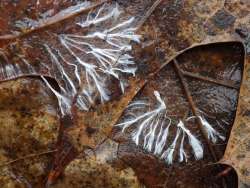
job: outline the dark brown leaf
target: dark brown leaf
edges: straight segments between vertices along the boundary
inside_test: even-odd
[[[240,43],[230,43],[221,43],[195,47],[187,50],[165,65],[146,85],[138,94],[131,103],[131,108],[126,109],[114,130],[114,139],[121,143],[119,155],[125,162],[133,168],[144,183],[149,187],[153,187],[158,185],[172,187],[178,182],[179,186],[183,185],[193,187],[208,183],[211,187],[223,186],[212,175],[221,168],[211,168],[211,164],[219,161],[223,156],[230,133],[234,121],[242,75],[244,64],[244,46]],[[184,141],[184,150],[187,156],[187,163],[183,162],[179,162],[181,142],[181,137],[176,137],[179,128],[176,125],[182,120],[188,130],[202,143],[204,151],[204,156],[201,160],[194,159],[195,151],[192,147],[187,135]],[[152,120],[159,117],[146,116],[140,120],[134,120],[155,109],[157,103],[154,95],[154,91],[158,91],[166,105],[166,115],[168,119],[164,119]],[[194,116],[198,117],[200,116],[210,123],[210,124],[219,135],[216,143],[209,134],[206,128],[197,117],[194,122],[186,119]],[[163,153],[170,149],[175,138],[178,138],[176,145],[173,149],[173,160],[167,168],[165,163],[169,164],[168,157],[172,154],[168,153],[167,157]],[[137,107],[136,101],[142,103],[146,100],[149,100],[150,107],[141,105]],[[161,141],[167,138],[159,152],[157,148],[160,148]],[[226,140],[220,139],[222,135],[226,137]],[[120,130],[127,126],[123,133]],[[149,123],[144,124],[147,117]],[[169,118],[172,122],[169,128]],[[162,162],[156,161],[162,158]],[[143,150],[149,151],[145,154]],[[134,111],[132,105],[136,107]],[[137,148],[134,143],[138,144]],[[134,123],[128,123],[134,121]]]

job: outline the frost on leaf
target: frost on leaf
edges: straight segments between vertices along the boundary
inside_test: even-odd
[[[128,105],[120,121],[116,126],[121,128],[123,134],[129,133],[132,139],[136,145],[140,146],[147,151],[155,155],[164,160],[169,165],[179,158],[178,162],[187,162],[189,157],[184,148],[191,148],[193,156],[197,160],[203,159],[203,143],[199,140],[198,135],[193,134],[189,128],[187,127],[190,120],[195,119],[200,120],[206,131],[208,139],[213,143],[216,143],[217,138],[224,140],[225,138],[210,125],[205,118],[192,116],[184,120],[175,120],[168,115],[167,106],[164,101],[161,97],[158,91],[154,91],[154,96],[158,103],[154,107],[146,100],[137,100]]]
[[[46,53],[45,63],[42,59],[39,59],[40,63],[39,71],[43,70],[50,77],[55,78],[58,82],[60,91],[56,91],[50,83],[46,81],[46,77],[42,77],[47,86],[49,87],[58,99],[62,115],[69,114],[73,105],[75,105],[81,110],[87,111],[97,102],[103,103],[111,99],[112,88],[111,85],[115,83],[120,89],[124,93],[127,86],[127,76],[135,76],[137,67],[130,52],[132,50],[131,41],[140,42],[140,36],[135,33],[136,29],[135,24],[135,18],[131,17],[125,17],[117,4],[104,4],[96,10],[90,11],[87,16],[82,15],[79,20],[74,22],[75,31],[63,32],[51,35],[56,38],[57,43],[52,42],[47,39],[40,39],[35,45],[40,45],[38,49],[43,49]],[[8,63],[1,65],[1,77],[8,79],[15,78],[23,75],[38,74],[35,68],[27,61],[28,57],[20,57],[21,61],[17,64]],[[83,3],[85,9],[91,3]],[[68,9],[64,11],[74,11],[75,9]]]

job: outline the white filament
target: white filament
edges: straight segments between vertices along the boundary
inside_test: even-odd
[[[125,52],[132,49],[130,42],[134,38],[135,41],[139,42],[139,36],[134,34],[135,29],[129,26],[134,22],[134,18],[122,21],[122,22],[103,31],[96,31],[95,34],[82,35],[68,34],[63,34],[59,37],[61,44],[65,47],[68,52],[76,61],[73,63],[68,62],[60,52],[59,56],[67,65],[74,66],[74,72],[79,84],[85,83],[86,85],[79,93],[77,100],[77,106],[83,110],[88,110],[94,102],[94,96],[98,96],[102,103],[110,100],[110,92],[108,88],[108,82],[110,75],[120,81],[120,86],[123,93],[125,90],[124,82],[121,78],[122,74],[131,74],[134,76],[137,69],[135,64],[130,55]],[[86,21],[77,24],[83,27],[87,27],[91,25],[95,25],[108,20],[116,20],[121,13],[119,10],[117,5],[113,8],[107,8],[105,3],[97,12],[94,18],[90,17],[94,14],[89,13]],[[103,36],[108,36],[109,34],[113,34],[109,37],[105,37],[105,42],[111,46],[109,48],[105,48],[96,46],[92,43],[86,41],[86,39],[96,37],[103,40]],[[92,63],[86,62],[82,59],[82,55],[95,57],[96,62]],[[81,81],[82,77],[78,70],[82,70],[83,68],[85,72],[85,81]],[[63,69],[59,71],[65,78],[69,78]],[[80,54],[76,53],[75,50],[81,52]],[[55,61],[59,69],[58,61]],[[70,84],[71,85],[70,79],[67,79]]]
[[[47,50],[49,53],[51,57],[52,61],[52,63],[55,63],[56,67],[61,74],[63,78],[62,78],[65,83],[66,81],[66,85],[68,83],[70,85],[71,89],[72,96],[76,94],[77,92],[76,88],[72,80],[66,72],[63,67],[60,63],[57,57],[56,56],[51,50],[48,45],[44,44],[46,45],[44,45]]]
[[[129,45],[126,41],[126,40],[130,41],[133,41],[139,43],[140,41],[140,35],[137,35],[135,34],[136,28],[127,28],[134,22],[135,18],[133,17],[109,29],[105,30],[101,32],[95,32],[87,35],[81,38],[99,38],[106,41],[110,45],[120,49],[127,50],[131,50],[131,45]],[[120,32],[119,29],[122,29]],[[125,42],[124,39],[126,39]]]
[[[193,116],[186,119],[186,121],[188,121],[194,118],[198,118],[201,123],[202,126],[204,127],[207,134],[207,138],[213,142],[211,143],[216,143],[218,139],[218,138],[224,141],[226,138],[213,128],[208,121],[204,118],[200,116]]]
[[[147,102],[141,100],[137,101],[134,102],[128,105],[126,112],[126,116],[132,116],[132,118],[128,118],[124,120],[126,121],[120,123],[116,125],[122,127],[122,132],[123,132],[129,127],[133,125],[139,125],[136,129],[132,134],[132,140],[136,143],[134,144],[139,145],[140,139],[144,132],[146,134],[143,140],[143,147],[148,151],[152,151],[154,146],[154,142],[156,137],[156,132],[157,128],[161,126],[161,130],[162,128],[162,121],[165,121],[166,106],[164,102],[161,98],[159,92],[155,91],[154,94],[156,98],[158,103],[157,107],[153,110],[142,114],[137,115],[132,112],[134,111],[142,109],[143,109],[150,106]],[[164,138],[162,135],[162,139],[158,138],[158,143],[159,141],[162,145],[164,141]],[[158,150],[159,152],[159,148],[158,146]]]
[[[63,35],[62,40],[63,45],[67,47],[68,48],[70,46],[79,50],[86,54],[92,54],[97,60],[97,64],[101,72],[111,75],[118,79],[120,79],[119,77],[120,73],[124,73],[131,74],[134,76],[137,69],[133,61],[132,60],[132,56],[131,56],[127,54],[123,54],[124,51],[121,49],[106,49],[94,47],[94,46],[86,42],[80,41],[82,40],[80,36],[67,35]],[[84,46],[86,49],[86,47],[90,49],[91,50],[84,49]]]
[[[216,143],[218,138],[224,141],[226,138],[223,136],[210,125],[207,120],[203,118],[200,116],[197,117],[200,119],[201,123],[204,127],[207,133],[208,139],[212,141],[214,143]]]
[[[176,125],[182,129],[183,133],[187,134],[189,142],[189,143],[191,146],[194,153],[195,158],[198,160],[203,158],[203,150],[201,142],[193,135],[192,134],[184,125],[184,123],[180,120],[178,124]]]
[[[174,160],[174,153],[177,149],[179,137],[182,133],[182,137],[180,142],[178,154],[179,154],[179,162],[187,162],[188,156],[185,151],[184,144],[186,136],[188,138],[188,142],[191,147],[196,160],[203,159],[203,149],[202,144],[185,126],[183,121],[179,120],[177,125],[176,134],[174,139],[168,148],[164,151],[168,141],[169,130],[172,124],[170,118],[165,115],[167,111],[165,102],[162,99],[158,91],[154,91],[154,95],[157,101],[157,106],[152,110],[142,113],[141,111],[151,106],[149,103],[144,100],[138,100],[128,105],[127,109],[125,111],[124,117],[120,124],[115,125],[122,128],[122,132],[125,132],[126,129],[130,127],[134,128],[134,131],[132,133],[132,139],[136,145],[140,145],[141,141],[144,149],[148,151],[153,153],[158,156],[162,159],[164,159],[167,164],[172,164]]]
[[[7,64],[2,71],[3,72],[4,72],[6,77],[9,78],[15,77],[16,75],[16,71],[14,65],[10,64]]]
[[[160,94],[156,91],[154,91],[155,96],[158,101],[161,104],[159,105],[158,105],[156,109],[153,110],[146,113],[142,114],[137,117],[133,119],[130,119],[121,123],[120,123],[115,126],[121,126],[122,128],[122,132],[123,132],[130,126],[141,121],[142,121],[141,125],[140,125],[138,130],[134,135],[135,140],[138,140],[142,130],[143,130],[144,126],[146,126],[150,125],[151,121],[157,117],[159,113],[163,113],[166,111],[166,107],[164,102],[160,99]],[[132,109],[138,105],[141,106],[141,105],[146,106],[150,105],[146,103],[144,103],[141,101],[136,101],[136,102],[129,105],[130,109],[132,106]],[[137,144],[140,142],[136,141]]]
[[[67,115],[65,114],[70,114],[71,112],[71,104],[70,100],[62,95],[53,88],[45,78],[44,76],[41,76],[42,79],[49,88],[54,94],[57,97],[59,105],[62,115],[63,116]]]
[[[172,164],[173,162],[173,157],[175,156],[173,156],[176,146],[178,139],[180,135],[180,129],[178,126],[175,138],[171,145],[169,147],[161,156],[162,159],[166,159],[165,160],[167,164]]]
[[[162,153],[163,149],[166,144],[168,136],[169,128],[171,125],[171,120],[170,120],[168,125],[166,126],[168,127],[163,130],[163,126],[164,122],[163,121],[160,128],[160,132],[158,134],[156,141],[154,154],[156,155],[160,155]]]
[[[179,153],[179,162],[183,162],[183,161],[187,162],[187,155],[184,149],[184,142],[185,138],[185,134],[183,131],[183,134],[180,146]]]
[[[152,123],[150,126],[150,130],[146,136],[145,135],[144,142],[144,148],[148,151],[152,151],[155,138],[157,136],[156,134],[156,130],[158,126],[155,125],[159,125],[159,123],[161,119],[161,115],[160,113],[159,117],[157,117],[153,125]]]
[[[105,15],[105,8],[107,5],[108,4],[104,4],[98,11],[96,15],[92,18],[93,13],[91,12],[90,11],[87,17],[86,21],[83,21],[76,24],[80,26],[83,28],[88,27],[92,25],[96,25],[103,22],[113,18],[117,18],[120,14],[121,13],[118,8],[118,7],[117,3],[115,8],[114,8],[110,11],[107,12],[109,13]]]
[[[48,71],[49,75],[57,80],[60,88],[60,93],[51,86],[43,76],[42,79],[55,95],[58,99],[62,114],[70,113],[70,109],[75,101],[79,109],[87,111],[91,108],[96,101],[103,103],[109,101],[111,96],[110,86],[111,82],[114,78],[119,81],[118,85],[124,93],[128,83],[125,76],[130,75],[135,76],[137,68],[132,56],[127,53],[132,50],[131,41],[139,42],[140,36],[135,34],[136,30],[133,26],[135,22],[135,18],[125,18],[121,17],[122,13],[119,9],[118,4],[109,3],[102,6],[96,9],[95,13],[90,11],[85,21],[76,24],[80,26],[79,30],[84,27],[83,32],[79,31],[78,34],[59,34],[60,49],[56,49],[53,45],[43,41],[40,43],[48,53],[49,59],[51,63],[52,67],[48,66],[47,62],[40,65],[39,70],[45,72],[44,68]],[[20,55],[21,61],[16,64],[5,63],[0,65],[0,72],[3,77],[9,79],[24,75],[25,73],[36,74],[36,67],[32,66],[24,57]],[[70,7],[51,17],[45,20],[51,23],[63,16],[81,11],[90,5],[91,1],[86,1],[75,6]],[[102,27],[88,28],[92,32],[86,33],[86,27],[106,22],[108,22]],[[33,26],[43,24],[42,20],[37,22]]]

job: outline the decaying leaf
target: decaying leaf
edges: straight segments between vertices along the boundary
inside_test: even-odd
[[[28,78],[15,81],[6,82],[1,84],[0,89],[1,96],[0,99],[0,148],[0,186],[4,187],[8,186],[13,187],[20,187],[39,186],[46,177],[48,172],[48,164],[52,162],[54,152],[54,148],[58,132],[59,123],[57,117],[57,110],[56,112],[57,103],[55,97],[51,96],[51,92],[46,87],[40,80],[35,80]]]
[[[71,160],[75,158],[80,150],[77,151],[74,145],[65,133],[69,127],[79,134],[83,148],[95,148],[101,141],[107,137],[107,131],[99,131],[99,136],[96,141],[92,135],[95,131],[94,127],[82,125],[80,129],[71,127],[79,125],[77,110],[88,111],[96,105],[102,103],[118,98],[127,90],[130,85],[129,80],[129,75],[135,76],[137,67],[130,52],[132,49],[131,42],[140,42],[140,36],[136,34],[136,24],[137,20],[119,7],[117,3],[113,3],[105,4],[106,1],[94,2],[87,1],[69,7],[42,19],[36,20],[27,19],[19,20],[16,26],[20,26],[21,30],[12,35],[2,35],[0,39],[3,44],[1,51],[1,81],[6,81],[24,77],[40,77],[57,98],[59,106],[60,125],[56,149],[57,149],[51,171],[48,176],[47,185],[51,184],[60,174]],[[128,94],[128,100],[137,90],[134,85]],[[134,78],[131,83],[139,84],[144,82]],[[125,100],[117,105],[126,107],[126,96]],[[87,14],[80,15],[80,13],[88,10]],[[53,83],[53,78],[57,83]]]
[[[120,142],[122,146],[119,152],[122,159],[124,160],[142,176],[145,175],[146,183],[149,187],[156,185],[148,179],[148,176],[165,176],[158,173],[141,170],[150,168],[153,160],[161,160],[170,167],[161,170],[167,174],[165,180],[161,183],[171,187],[177,180],[181,184],[185,185],[194,184],[201,184],[197,178],[198,174],[208,174],[212,171],[205,165],[219,161],[223,156],[226,145],[226,137],[228,140],[233,123],[235,115],[244,64],[244,46],[240,43],[220,43],[203,46],[195,47],[186,51],[167,63],[145,86],[137,95],[124,112],[117,124],[114,131],[114,139]],[[141,155],[151,155],[157,158],[151,158],[148,163],[140,159]],[[212,176],[210,182],[214,182],[213,186],[218,186],[216,181]],[[148,152],[144,154],[140,152],[144,150]],[[188,173],[188,179],[184,179]],[[169,175],[172,179],[166,179]]]
[[[240,183],[246,186],[250,185],[250,158],[249,154],[250,146],[250,141],[249,136],[250,132],[249,119],[250,114],[249,113],[249,101],[250,87],[249,82],[250,76],[249,57],[247,57],[245,67],[244,76],[240,92],[239,99],[238,107],[233,129],[232,129],[230,138],[228,142],[227,148],[224,156],[221,162],[232,166],[236,170],[239,177]]]
[[[33,34],[20,42],[20,49],[25,51],[16,53],[14,62],[12,56],[8,58],[9,55],[3,52],[3,55],[7,57],[5,62],[3,61],[1,65],[1,80],[8,80],[29,75],[40,75],[45,83],[50,88],[57,98],[62,116],[71,115],[73,106],[77,107],[81,110],[88,111],[98,101],[103,103],[112,99],[112,92],[110,89],[111,82],[120,85],[116,86],[124,93],[127,84],[125,79],[121,78],[125,75],[135,74],[137,68],[132,56],[127,53],[132,50],[131,41],[140,42],[140,36],[135,34],[136,29],[134,17],[128,18],[125,17],[117,4],[104,4],[94,11],[90,11],[86,17],[79,18],[81,21],[71,24],[78,32],[65,32],[61,31],[52,35],[41,37],[40,35],[38,41]],[[31,48],[35,48],[40,55],[39,63],[33,63],[34,59],[29,59],[28,53]],[[55,79],[58,82],[59,92],[46,80],[45,75]],[[79,10],[79,7],[88,8],[93,3],[87,2],[73,9]],[[74,12],[71,10],[63,10],[66,12]],[[11,43],[7,48],[11,46],[16,44]],[[65,13],[60,12],[63,16]],[[13,49],[10,53],[13,54]]]
[[[10,182],[10,187],[16,183],[21,186],[37,186],[37,179],[30,176],[30,172],[36,171],[40,185],[55,183],[65,169],[65,175],[55,187],[65,183],[71,187],[72,175],[77,174],[77,181],[91,172],[90,167],[98,170],[109,169],[105,175],[99,178],[117,177],[119,183],[112,181],[106,186],[117,187],[125,180],[129,187],[138,186],[133,170],[140,182],[150,187],[198,187],[202,185],[220,187],[230,183],[233,188],[237,183],[231,177],[231,173],[222,178],[215,179],[216,174],[224,174],[224,168],[211,165],[222,158],[234,119],[239,89],[241,87],[238,110],[232,134],[225,155],[221,161],[234,166],[243,185],[248,183],[248,141],[248,111],[248,60],[245,66],[242,85],[241,80],[243,68],[244,50],[240,42],[223,43],[223,41],[240,41],[240,36],[248,47],[248,31],[249,5],[247,1],[219,1],[215,0],[207,1],[192,0],[188,1],[177,0],[163,1],[159,0],[115,1],[24,1],[16,2],[5,0],[0,2],[0,52],[1,80],[6,81],[24,77],[40,78],[58,99],[59,108],[58,112],[59,118],[53,117],[53,121],[57,121],[58,137],[50,151],[55,155],[52,163],[50,159],[51,153],[35,157],[42,161],[29,166],[34,171],[20,167],[18,174],[13,174],[19,167],[19,163],[12,163],[14,168],[4,167],[2,182]],[[127,171],[121,171],[108,164],[99,154],[101,148],[107,144],[107,136],[120,143],[114,150],[107,149],[108,153],[117,152],[117,156],[121,164],[132,167]],[[19,159],[32,163],[35,154],[33,150],[25,150],[21,154],[15,151],[11,156],[1,156],[1,162]],[[45,136],[52,135],[32,131],[32,136],[43,143],[51,143]],[[85,159],[88,152],[97,155],[93,160]],[[15,117],[4,126],[12,125],[19,117]],[[3,146],[1,151],[8,154],[12,153]],[[89,187],[102,186],[97,182]],[[122,177],[124,172],[132,179]],[[111,130],[115,124],[119,124],[110,134]],[[40,123],[35,129],[43,129]],[[79,175],[83,168],[88,169]],[[22,135],[13,140],[17,142]],[[9,97],[3,95],[3,101]],[[26,121],[33,121],[29,116]],[[11,86],[8,81],[4,84]],[[10,82],[15,84],[19,80]],[[30,151],[34,154],[29,157]],[[209,44],[214,42],[219,44]]]

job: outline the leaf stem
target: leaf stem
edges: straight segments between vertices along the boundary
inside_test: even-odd
[[[228,81],[218,80],[210,78],[196,74],[185,71],[181,71],[184,76],[186,76],[197,79],[204,81],[210,82],[213,83],[227,87],[234,89],[237,89],[238,91],[239,87],[236,83],[235,83],[232,81]]]
[[[190,92],[188,88],[188,86],[186,82],[183,74],[178,64],[178,62],[175,58],[173,61],[174,65],[175,68],[180,80],[184,90],[185,94],[187,98],[193,114],[198,117],[199,115],[199,113],[196,107]],[[214,160],[217,161],[218,159],[218,158],[211,144],[206,135],[206,130],[204,130],[203,126],[199,119],[197,120],[200,131],[201,129],[202,134],[206,141],[210,151],[212,155]]]

